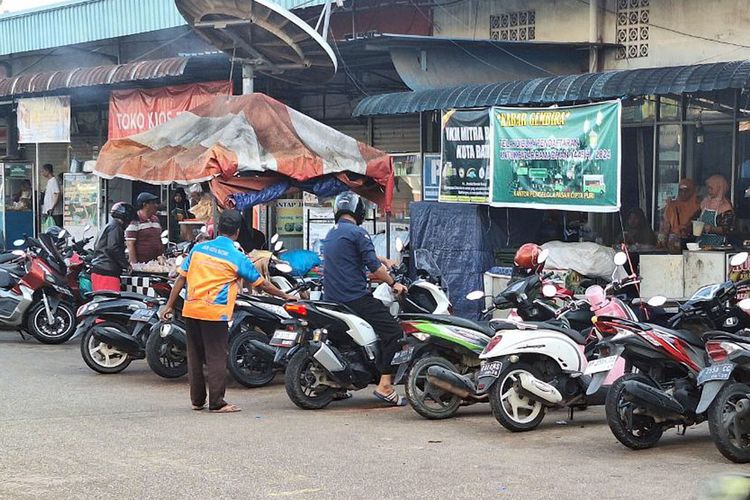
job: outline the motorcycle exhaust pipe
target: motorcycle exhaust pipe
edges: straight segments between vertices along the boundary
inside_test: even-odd
[[[135,338],[120,331],[112,327],[99,327],[95,326],[92,335],[101,342],[112,346],[119,350],[132,355],[138,354],[141,349],[140,343]]]
[[[276,352],[275,348],[274,348],[269,345],[257,340],[250,340],[249,343],[252,348],[260,355],[267,359],[271,360],[275,358]]]
[[[556,404],[562,401],[563,398],[561,393],[553,386],[534,377],[530,373],[521,372],[519,375],[519,382],[520,389],[530,397],[537,400],[551,404]]]
[[[682,415],[687,412],[680,402],[656,388],[645,383],[633,380],[629,380],[623,384],[626,400],[645,406],[649,410],[661,415],[669,415],[671,414]]]
[[[472,398],[476,396],[476,388],[473,382],[468,378],[441,367],[435,366],[428,367],[427,381],[431,384],[441,389],[456,395],[464,399]]]

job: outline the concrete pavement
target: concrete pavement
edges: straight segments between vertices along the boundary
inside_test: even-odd
[[[492,418],[485,404],[462,409],[459,418],[431,423],[407,408],[382,408],[363,390],[352,399],[316,412],[298,410],[287,398],[281,376],[269,387],[251,390],[231,384],[227,399],[245,408],[240,414],[220,415],[190,411],[186,379],[166,381],[151,373],[144,361],[135,362],[120,375],[106,376],[93,373],[82,361],[77,344],[48,347],[3,331],[0,336],[0,498],[278,498],[572,498],[692,498],[705,482],[720,473],[747,472],[749,468],[729,463],[715,449],[705,424],[689,430],[686,437],[669,431],[657,448],[640,452],[627,451],[609,432],[601,408],[577,414],[573,422],[567,422],[565,412],[550,413],[536,432],[509,434]]]

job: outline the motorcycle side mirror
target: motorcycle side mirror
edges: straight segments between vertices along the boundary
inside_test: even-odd
[[[18,239],[12,242],[15,247],[20,247],[24,245],[27,242],[23,239]]]
[[[175,261],[175,265],[178,267],[181,266],[184,260],[184,257],[182,256],[178,256]]]
[[[744,311],[750,312],[750,298],[747,298],[742,300],[738,303],[738,307]]]
[[[549,256],[549,251],[548,249],[544,249],[540,251],[537,261],[540,264],[545,263],[547,259]]]
[[[663,296],[655,296],[650,298],[647,302],[648,305],[652,307],[660,307],[664,305],[667,301],[667,298]]]
[[[616,266],[624,266],[627,261],[627,255],[623,252],[617,252],[614,257],[613,261]]]
[[[208,229],[206,225],[205,225],[201,227],[199,231],[204,234],[208,234]]]
[[[289,264],[280,262],[280,263],[275,264],[275,268],[280,272],[287,274],[291,273],[293,269],[292,268]]]
[[[270,241],[272,245],[275,245],[279,240],[279,234],[277,233],[273,235]]]
[[[64,229],[58,233],[58,239],[62,239],[67,237],[68,235],[68,231]]]
[[[548,284],[549,285],[544,285],[542,289],[542,293],[544,297],[549,298],[555,297],[557,293],[557,289],[554,285]]]
[[[161,234],[161,238],[168,238],[169,234],[169,232],[168,230],[164,230]]]
[[[25,255],[25,253],[21,250],[13,250],[11,253],[16,256],[21,257]]]
[[[164,245],[168,245],[170,242],[168,238],[162,237],[161,239],[161,243]]]
[[[399,237],[397,237],[396,240],[396,246],[397,252],[401,253],[403,250],[404,249],[404,245],[403,240]]]
[[[466,295],[466,299],[470,301],[474,301],[479,300],[484,298],[485,296],[484,292],[481,290],[476,290],[471,292]]]
[[[730,267],[738,267],[744,265],[747,261],[749,256],[748,252],[742,252],[733,256],[730,260]]]
[[[274,250],[275,252],[279,252],[283,247],[284,245],[283,241],[276,241],[274,245]]]

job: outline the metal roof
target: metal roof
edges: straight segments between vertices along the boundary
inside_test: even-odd
[[[169,77],[175,77],[183,75],[190,59],[177,57],[173,58],[144,61],[120,65],[112,65],[82,68],[70,70],[25,74],[15,77],[0,79],[0,97],[18,95],[35,94],[62,89],[101,85],[109,85],[123,82],[140,81]]]
[[[353,116],[367,116],[415,113],[423,111],[459,108],[478,108],[496,105],[549,105],[559,103],[572,103],[633,96],[677,94],[704,91],[750,88],[750,60],[685,66],[612,71],[540,78],[519,81],[461,86],[449,88],[386,94],[367,97],[360,102],[353,112]]]
[[[39,8],[0,15],[0,55],[5,55],[91,42],[187,25],[185,21],[176,8],[173,0],[69,0],[61,3]],[[288,9],[321,4],[323,0],[273,0],[279,5]]]

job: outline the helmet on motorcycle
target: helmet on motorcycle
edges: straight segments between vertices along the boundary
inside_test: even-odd
[[[111,209],[110,214],[112,218],[120,220],[124,225],[128,225],[135,218],[136,212],[133,206],[127,203],[122,202],[118,202],[113,205]]]
[[[64,249],[67,242],[68,232],[63,233],[63,229],[57,226],[51,226],[44,232],[50,236],[51,236],[55,246],[60,250]]]
[[[364,222],[366,211],[364,200],[357,194],[351,191],[347,191],[340,194],[335,198],[334,205],[334,217],[336,222],[338,222],[341,216],[346,214],[355,218],[357,224],[360,225]]]
[[[544,267],[544,262],[546,259],[546,252],[542,251],[541,247],[533,243],[528,243],[521,246],[517,251],[514,257],[514,264],[519,268],[525,269],[534,272],[540,272]]]

